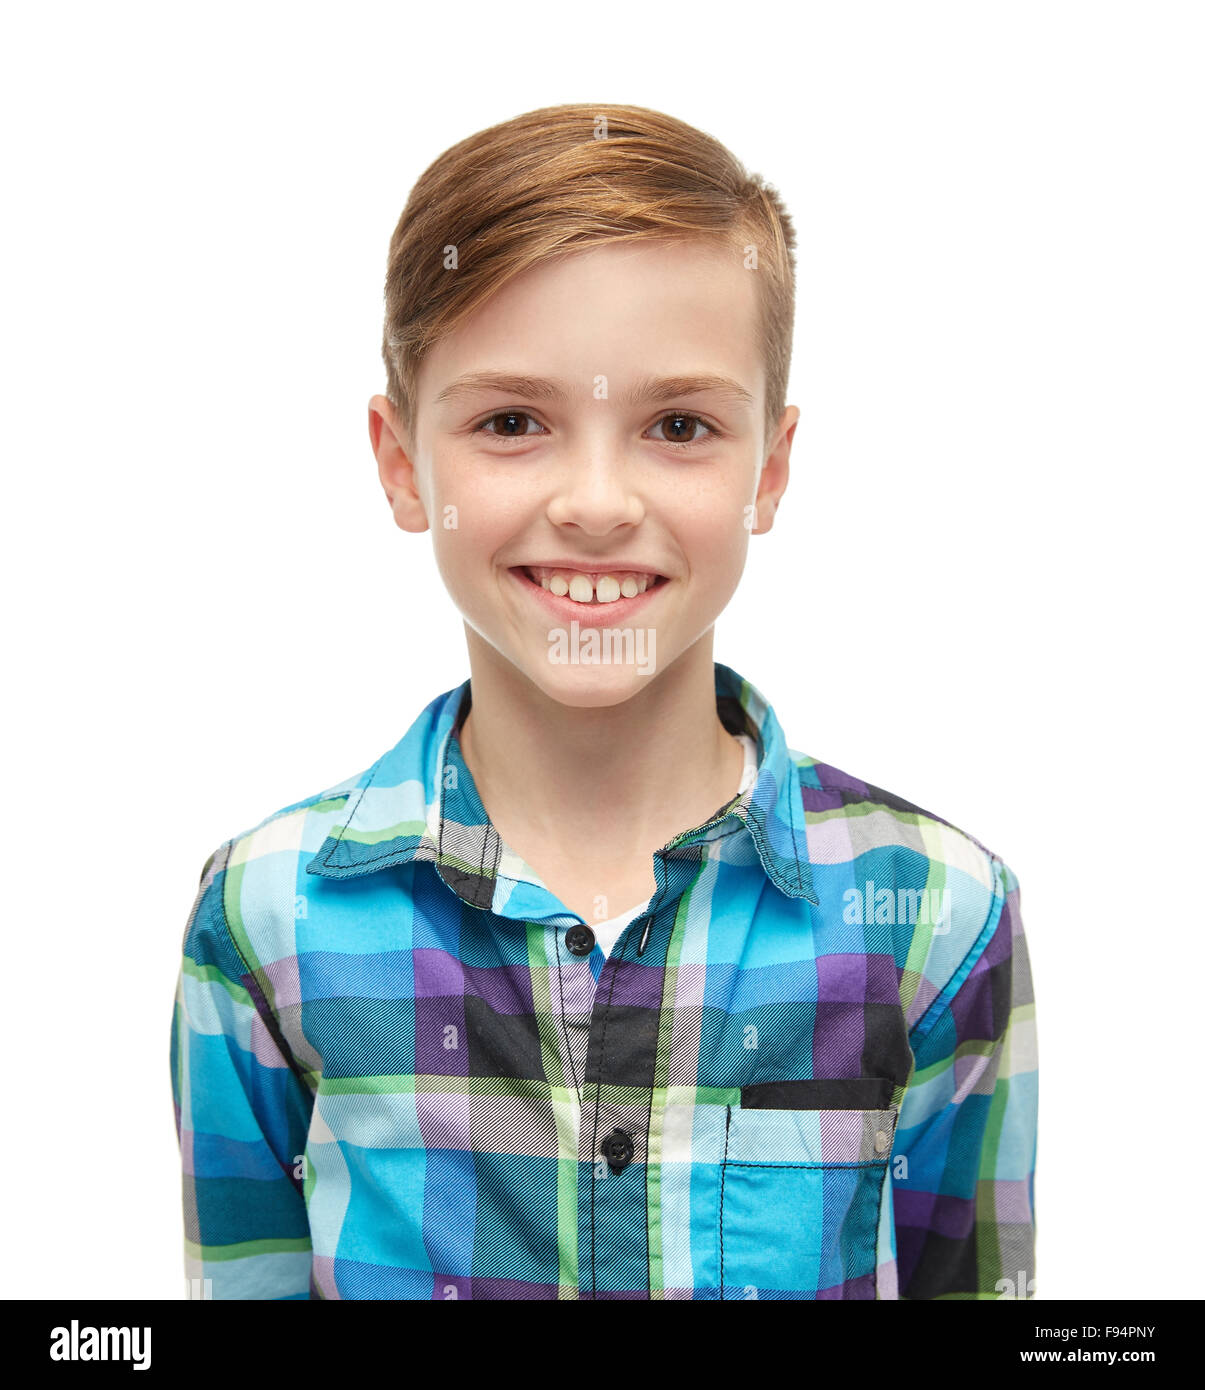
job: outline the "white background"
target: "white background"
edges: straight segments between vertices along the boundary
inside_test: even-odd
[[[781,190],[799,231],[798,316],[789,400],[801,408],[788,491],[773,532],[753,539],[743,587],[717,627],[716,654],[767,693],[793,746],[924,805],[985,841],[1019,874],[1037,993],[1042,1097],[1036,1191],[1039,1297],[1199,1297],[1200,800],[1198,543],[1203,446],[1202,6],[1172,3],[850,3],[765,7],[204,4],[45,4],[4,19],[0,58],[3,147],[3,546],[6,604],[3,1293],[10,1297],[182,1298],[184,1291],[179,1167],[169,1085],[168,1030],[183,927],[203,862],[223,839],[374,761],[432,698],[468,675],[460,620],[440,586],[426,536],[392,526],[368,442],[366,401],[385,384],[379,349],[387,242],[415,177],[452,142],[521,111],[572,100],[626,102],[663,109],[712,133]]]

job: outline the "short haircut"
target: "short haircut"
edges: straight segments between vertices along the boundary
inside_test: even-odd
[[[412,445],[418,369],[427,350],[516,275],[553,257],[600,244],[639,240],[706,242],[739,256],[751,267],[744,248],[755,247],[760,300],[758,329],[766,374],[766,447],[785,406],[792,345],[795,292],[795,232],[778,191],[744,167],[720,141],[664,113],[636,106],[580,103],[535,109],[467,137],[440,155],[415,182],[391,239],[385,288],[385,318],[382,353],[387,371],[386,395],[399,414]],[[455,248],[456,270],[447,269],[448,248]]]

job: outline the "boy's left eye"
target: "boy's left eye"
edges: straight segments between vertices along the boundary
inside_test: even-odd
[[[702,442],[705,437],[718,437],[720,431],[700,417],[692,413],[674,411],[660,418],[654,425],[654,429],[668,421],[672,422],[675,429],[682,425],[693,432],[689,438],[675,437],[666,437],[661,441],[685,447]],[[708,431],[708,435],[701,438],[693,433],[699,426]]]
[[[669,428],[672,434],[663,434],[658,441],[684,448],[703,442],[707,438],[720,437],[721,431],[698,415],[689,412],[673,411],[659,418],[652,428],[656,429],[670,422]],[[539,429],[539,422],[527,412],[516,409],[496,412],[481,422],[475,429],[479,432],[491,433],[500,438],[522,438],[530,435],[527,426],[534,425]],[[700,437],[697,432],[700,428],[708,432]],[[690,437],[683,437],[683,431],[689,432]]]

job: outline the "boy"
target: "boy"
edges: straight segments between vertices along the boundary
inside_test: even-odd
[[[440,574],[464,617],[471,679],[432,700],[398,744],[370,768],[226,841],[207,864],[187,931],[172,1031],[172,1072],[183,1161],[188,1272],[199,1295],[223,1298],[906,1299],[1026,1297],[1032,1292],[1036,1066],[1031,985],[1014,875],[979,843],[911,804],[792,750],[763,695],[713,656],[713,625],[739,581],[750,534],[767,532],[785,489],[798,409],[784,405],[793,317],[794,231],[778,196],[708,136],[658,112],[621,106],[569,106],[533,111],[454,145],[418,181],[392,239],[386,288],[386,394],[370,401],[370,437],[394,520],[405,532],[431,530]]]

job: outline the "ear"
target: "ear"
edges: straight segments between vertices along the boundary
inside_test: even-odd
[[[778,423],[772,446],[761,471],[755,501],[756,523],[751,530],[751,534],[763,534],[771,529],[776,511],[789,479],[789,455],[800,413],[797,407],[787,405]]]
[[[421,532],[429,529],[424,503],[418,489],[414,464],[406,442],[406,432],[400,417],[388,398],[382,395],[374,395],[369,402],[369,429],[371,445],[378,464],[378,475],[398,527],[409,532]]]

